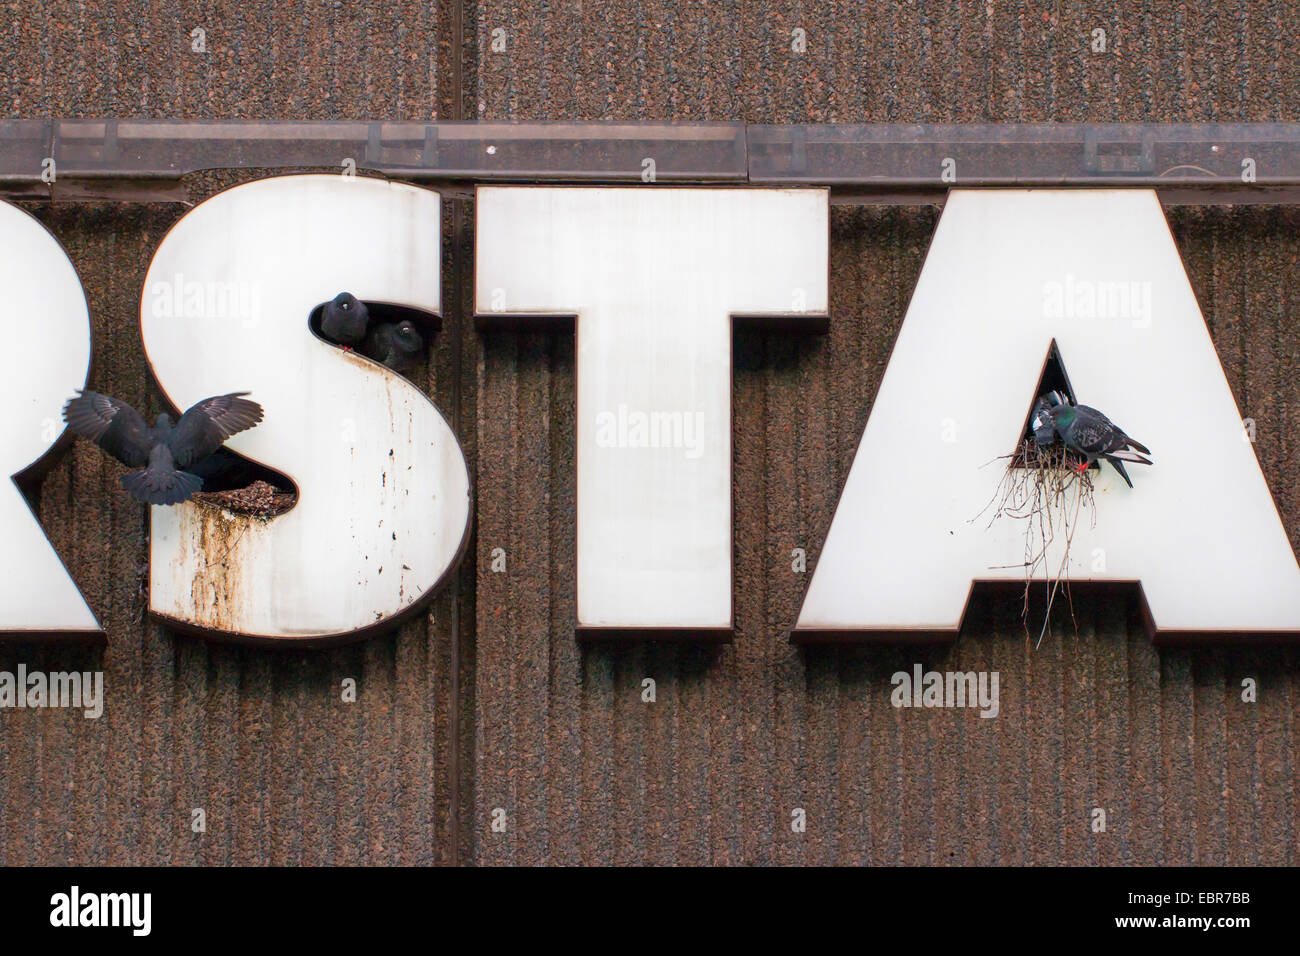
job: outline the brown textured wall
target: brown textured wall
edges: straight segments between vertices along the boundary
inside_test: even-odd
[[[1079,635],[1067,629],[1030,650],[1013,604],[986,596],[974,601],[961,642],[944,650],[793,648],[784,641],[805,581],[788,569],[791,547],[818,551],[938,214],[932,208],[833,210],[830,330],[824,339],[737,333],[733,398],[736,642],[726,648],[577,646],[573,639],[573,342],[567,335],[474,333],[468,322],[469,208],[460,202],[446,214],[447,318],[430,366],[429,389],[456,424],[476,478],[476,537],[458,583],[397,635],[334,651],[288,654],[212,647],[139,623],[143,517],[115,488],[116,469],[82,446],[63,458],[38,491],[40,519],[110,634],[106,650],[0,647],[0,667],[105,668],[109,705],[98,723],[72,713],[0,711],[0,862],[716,862],[1297,863],[1300,653],[1293,649],[1154,650],[1130,601],[1078,598]],[[8,115],[454,118],[462,96],[467,117],[791,121],[1292,120],[1300,88],[1289,39],[1300,33],[1300,12],[1290,3],[1158,4],[652,2],[611,4],[207,3],[31,4],[0,0],[0,111]],[[1299,210],[1259,207],[1173,210],[1170,219],[1242,413],[1259,421],[1257,452],[1294,547],[1300,547]],[[157,401],[134,326],[139,290],[153,247],[182,210],[171,206],[30,206],[67,246],[88,290],[97,339],[93,386],[148,404]],[[913,664],[1001,672],[1002,716],[982,721],[969,711],[898,711],[888,705],[889,674]],[[336,704],[340,679],[359,678],[360,703]],[[1106,28],[1112,51],[1099,57],[1086,48],[1093,27]],[[1090,834],[1087,810],[1109,809],[1109,833]],[[486,572],[491,548],[508,550],[508,574]],[[1240,704],[1239,681],[1258,678],[1260,703]],[[207,808],[208,834],[190,834],[188,810]],[[190,184],[196,200],[228,182],[210,175]],[[189,52],[191,27],[207,29],[209,54]],[[790,808],[808,810],[808,833],[790,832]],[[658,703],[640,703],[642,678],[656,678]],[[807,53],[789,50],[793,28],[807,30]],[[505,808],[507,832],[490,832],[488,814]],[[506,30],[506,52],[489,51],[494,28]]]

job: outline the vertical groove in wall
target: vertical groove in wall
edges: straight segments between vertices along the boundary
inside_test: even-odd
[[[461,858],[460,820],[461,816],[461,760],[460,747],[462,667],[460,630],[461,622],[459,594],[453,594],[451,601],[451,645],[449,711],[450,747],[449,756],[448,863],[453,866],[459,865]],[[462,0],[450,0],[449,39],[451,58],[451,105],[449,115],[450,120],[464,119],[464,84],[463,61],[464,28]],[[466,273],[461,247],[464,230],[464,203],[453,199],[451,214],[451,271],[459,306]],[[457,435],[464,434],[460,398],[462,346],[461,340],[465,316],[464,309],[457,309],[454,325],[453,353],[456,357],[451,414],[453,427]],[[457,590],[464,574],[462,570],[457,573]]]

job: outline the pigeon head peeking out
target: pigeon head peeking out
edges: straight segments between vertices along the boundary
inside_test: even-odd
[[[425,343],[424,337],[416,323],[407,318],[396,322],[384,322],[376,324],[367,336],[361,350],[366,356],[398,371],[408,369],[424,357]]]
[[[422,349],[424,344],[422,336],[414,322],[406,319],[396,324],[394,331],[394,340],[408,350],[412,351]]]
[[[369,311],[366,305],[349,292],[343,291],[322,306],[321,330],[325,337],[346,349],[357,345],[365,339],[370,322]]]
[[[326,339],[346,351],[355,349],[365,356],[395,370],[406,370],[424,357],[425,337],[417,323],[409,319],[399,319],[400,309],[380,303],[374,305],[374,311],[350,292],[340,293],[322,306],[320,329]]]

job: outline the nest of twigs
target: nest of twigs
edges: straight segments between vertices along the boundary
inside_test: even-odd
[[[293,492],[285,492],[262,480],[258,480],[243,488],[219,491],[194,493],[193,498],[198,502],[217,507],[230,512],[264,518],[272,517],[286,512],[291,509],[297,497]]]
[[[1078,470],[1083,460],[1059,443],[1043,446],[1026,437],[1014,453],[994,460],[1007,462],[1004,474],[993,497],[980,515],[993,509],[988,526],[1003,518],[1024,523],[1025,554],[1023,564],[1004,567],[1024,567],[1025,580],[1022,614],[1027,640],[1031,637],[1029,622],[1031,589],[1041,581],[1046,592],[1046,610],[1035,648],[1040,645],[1047,631],[1054,602],[1058,593],[1064,590],[1076,632],[1077,624],[1069,589],[1069,563],[1072,538],[1085,509],[1091,526],[1095,527],[1096,515],[1091,469]],[[1063,544],[1060,562],[1053,569],[1048,562],[1048,552],[1059,539]]]

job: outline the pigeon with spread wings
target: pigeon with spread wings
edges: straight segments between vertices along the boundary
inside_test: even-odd
[[[203,479],[187,469],[215,453],[230,436],[258,424],[264,415],[260,405],[245,398],[246,392],[210,397],[191,406],[174,425],[169,414],[158,414],[154,426],[148,426],[143,418],[129,403],[92,391],[83,391],[66,403],[62,415],[76,435],[97,443],[102,449],[134,470],[120,478],[130,496],[146,504],[171,505],[184,501],[202,488]]]

